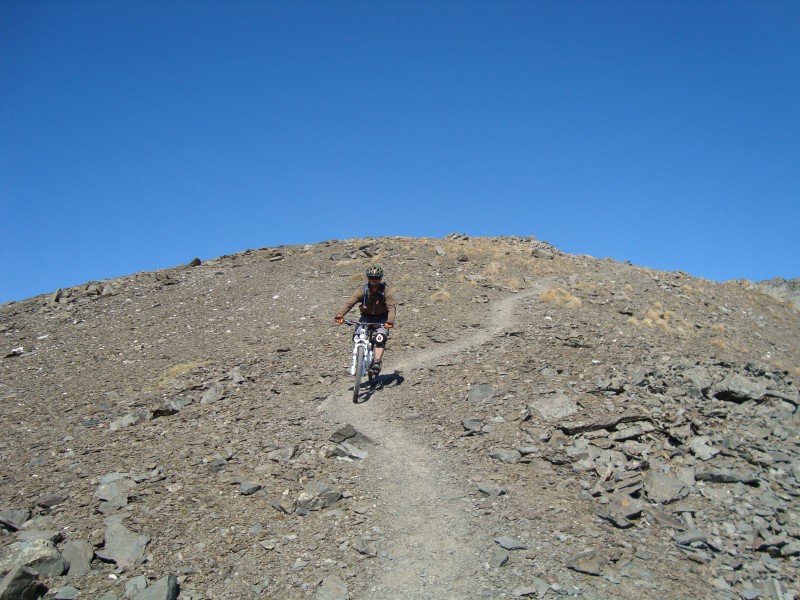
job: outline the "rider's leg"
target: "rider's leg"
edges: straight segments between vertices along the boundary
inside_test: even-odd
[[[380,372],[382,359],[389,334],[388,329],[382,326],[376,332],[375,340],[374,357],[372,368],[373,374],[376,375]]]
[[[376,348],[372,363],[370,367],[371,372],[373,377],[377,377],[380,373],[382,366],[381,359],[383,355],[383,349],[378,349]]]

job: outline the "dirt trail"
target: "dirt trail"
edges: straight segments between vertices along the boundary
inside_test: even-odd
[[[476,576],[482,569],[482,553],[486,552],[484,535],[474,535],[477,528],[464,478],[457,478],[458,465],[449,464],[446,453],[431,451],[404,429],[402,417],[392,412],[392,405],[373,399],[362,404],[352,403],[352,391],[340,390],[328,397],[320,406],[325,418],[335,424],[350,424],[380,444],[368,449],[369,455],[364,464],[364,476],[376,497],[378,524],[386,536],[381,547],[389,561],[381,579],[369,585],[370,595],[387,599],[431,600],[472,597],[480,587]],[[483,327],[455,342],[429,350],[418,352],[395,363],[395,369],[406,373],[450,355],[481,345],[513,324],[513,311],[519,302],[542,293],[546,285],[542,283],[491,305],[488,320]]]

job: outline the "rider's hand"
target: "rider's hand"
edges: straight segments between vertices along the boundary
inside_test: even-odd
[[[344,322],[344,318],[341,316],[337,316],[339,315],[335,316],[335,321],[337,324],[341,324]]]
[[[393,328],[395,324],[388,322],[386,324],[385,322],[385,327],[389,329]]]

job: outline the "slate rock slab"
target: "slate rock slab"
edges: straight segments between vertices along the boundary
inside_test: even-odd
[[[569,396],[564,394],[556,394],[538,399],[530,404],[530,408],[538,413],[544,419],[549,422],[555,422],[570,416],[578,412],[579,408],[575,400]]]
[[[518,550],[527,549],[527,546],[521,542],[513,538],[509,537],[496,537],[493,541],[501,547],[507,550]]]
[[[100,484],[94,494],[94,496],[102,500],[100,509],[104,514],[108,514],[125,507],[128,502],[128,494],[135,486],[134,482],[126,478],[119,478],[109,482]]]
[[[336,446],[334,453],[336,456],[349,458],[359,460],[365,460],[368,456],[368,452],[359,448],[351,443],[344,442]]]
[[[482,433],[484,425],[483,421],[479,418],[474,417],[470,417],[463,420],[462,425],[464,429],[464,434],[465,436],[478,434]]]
[[[113,421],[109,425],[109,429],[112,431],[117,431],[121,429],[142,423],[152,419],[152,413],[149,411],[139,411],[127,414]]]
[[[361,554],[370,557],[377,557],[377,551],[373,542],[369,539],[362,537],[358,537],[354,542],[352,546],[354,550],[355,550]]]
[[[504,449],[496,449],[490,453],[490,457],[506,464],[516,464],[522,457],[521,453],[516,450]]]
[[[113,562],[121,566],[130,567],[144,562],[144,552],[150,540],[149,536],[133,533],[118,520],[113,520],[107,526],[105,533],[105,542],[104,547],[96,552],[97,557],[108,562]]]
[[[261,485],[257,483],[245,480],[240,482],[239,490],[241,494],[247,496],[252,495],[262,489]]]
[[[330,575],[325,577],[319,589],[314,596],[314,600],[346,600],[348,597],[348,589],[346,584],[338,576]]]
[[[275,462],[280,462],[282,463],[290,461],[294,455],[295,451],[295,446],[284,446],[271,451],[267,454],[267,458]]]
[[[220,400],[224,397],[224,388],[223,384],[219,382],[215,382],[205,391],[200,400],[200,404],[207,404],[216,402]]]
[[[46,530],[42,531],[38,530],[24,530],[19,533],[15,541],[28,541],[41,539],[50,541],[57,545],[64,538],[60,532],[52,530]]]
[[[504,550],[495,547],[490,557],[488,562],[491,568],[499,568],[506,565],[508,562],[510,557],[508,553]]]
[[[26,509],[12,509],[10,510],[6,510],[0,511],[0,524],[10,530],[15,531],[20,530],[22,526],[30,517],[30,510]]]
[[[359,431],[352,425],[348,424],[334,431],[330,438],[330,440],[336,444],[341,444],[343,441],[360,447],[367,446],[374,446],[376,442]]]
[[[179,592],[179,587],[177,579],[175,575],[171,574],[157,581],[152,585],[137,594],[133,600],[177,600]]]
[[[478,402],[485,401],[490,399],[497,395],[498,392],[496,388],[488,384],[478,384],[470,387],[467,397],[469,401]]]
[[[758,477],[755,473],[747,471],[742,471],[727,469],[712,469],[708,470],[700,470],[696,472],[695,476],[698,481],[706,481],[714,483],[737,483],[739,482],[753,485],[758,483]]]
[[[650,501],[662,504],[669,504],[686,497],[690,491],[687,485],[682,481],[660,472],[650,471],[644,479],[644,491]]]
[[[521,586],[513,590],[511,594],[515,597],[531,597],[535,596],[540,599],[545,597],[551,588],[550,584],[546,581],[538,577],[533,577],[532,580],[533,585],[527,586]]]
[[[701,530],[697,529],[692,529],[687,531],[674,533],[673,538],[678,545],[687,545],[698,542],[702,543],[706,543],[708,538],[707,534]]]
[[[314,511],[329,507],[339,500],[342,496],[341,492],[329,484],[322,482],[314,482],[306,487],[299,495],[296,502],[298,508],[308,511]]]
[[[351,424],[346,424],[346,425],[337,430],[331,435],[329,439],[333,442],[338,444],[356,436],[358,432]]]
[[[610,522],[615,526],[622,529],[627,529],[634,525],[631,520],[640,516],[643,509],[641,503],[634,498],[625,494],[617,494],[606,499],[609,500],[605,506],[598,506],[593,509],[595,515]]]
[[[599,554],[596,550],[589,550],[580,553],[569,558],[566,564],[567,568],[579,572],[597,576],[602,574],[602,570],[603,562]]]
[[[92,559],[94,558],[94,551],[92,547],[89,543],[79,540],[69,540],[63,548],[62,555],[69,564],[69,569],[67,575],[71,578],[83,576],[90,571]]]
[[[730,373],[723,380],[711,387],[710,396],[720,400],[742,403],[751,400],[756,400],[764,396],[766,392],[766,386],[760,383],[754,382],[737,373]]]
[[[484,484],[482,483],[477,486],[479,492],[487,496],[493,497],[497,497],[505,494],[507,492],[502,488],[493,484]]]
[[[42,508],[49,509],[61,504],[66,501],[68,497],[63,494],[55,493],[49,493],[43,495],[38,498],[36,502],[37,506]]]
[[[636,410],[632,410],[622,414],[602,416],[594,420],[579,421],[566,423],[557,427],[568,435],[574,435],[585,432],[605,429],[610,430],[622,423],[650,420],[650,416],[642,411]]]
[[[698,366],[687,370],[683,374],[683,379],[699,392],[704,392],[710,388],[713,383],[713,379],[706,367]]]
[[[693,439],[689,442],[689,448],[696,457],[704,461],[708,461],[718,454],[720,451],[708,445],[709,439],[707,436],[700,436]]]
[[[654,431],[655,427],[648,422],[641,422],[629,427],[622,428],[610,434],[609,439],[619,442],[638,438],[647,433]]]
[[[80,590],[72,586],[66,586],[57,590],[53,600],[74,600],[80,596]]]

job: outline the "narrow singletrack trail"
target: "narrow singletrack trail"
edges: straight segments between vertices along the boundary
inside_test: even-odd
[[[353,404],[351,391],[343,387],[325,399],[319,408],[324,418],[334,425],[350,424],[379,445],[368,447],[369,456],[364,462],[362,473],[376,499],[376,521],[386,537],[381,542],[382,557],[386,558],[386,567],[379,580],[366,583],[370,598],[420,600],[460,599],[474,596],[480,588],[476,575],[482,570],[482,555],[486,550],[486,539],[479,534],[466,483],[456,476],[457,467],[447,453],[433,451],[404,427],[404,422],[398,413],[403,407],[382,402],[376,397],[362,404]],[[542,282],[521,292],[490,305],[487,320],[483,327],[457,341],[401,358],[393,365],[396,370],[408,373],[446,357],[480,346],[514,324],[513,311],[521,301],[544,292],[546,283]]]

